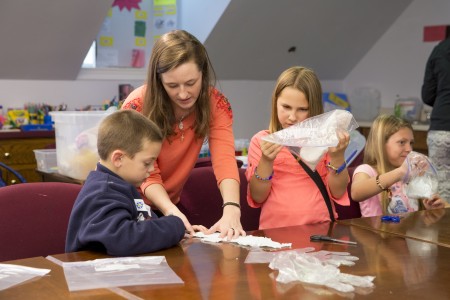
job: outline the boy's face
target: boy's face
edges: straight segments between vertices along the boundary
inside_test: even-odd
[[[122,177],[126,181],[136,186],[140,186],[143,182],[150,174],[154,169],[154,163],[158,156],[162,147],[162,143],[158,142],[153,142],[146,140],[143,143],[143,149],[139,152],[132,158],[126,155],[122,156],[122,163],[121,167],[118,172],[118,175]]]

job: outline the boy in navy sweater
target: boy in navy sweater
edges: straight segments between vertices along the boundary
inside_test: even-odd
[[[133,110],[120,110],[106,117],[99,126],[97,144],[100,160],[95,171],[90,172],[77,198],[71,213],[66,240],[66,252],[85,250],[101,251],[113,256],[126,256],[152,252],[171,247],[177,244],[185,236],[185,227],[181,219],[175,216],[166,216],[158,218],[144,202],[136,187],[140,185],[154,169],[154,163],[161,149],[163,136],[159,128],[150,120]]]

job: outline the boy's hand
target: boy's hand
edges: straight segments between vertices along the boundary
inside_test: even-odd
[[[195,232],[199,232],[206,233],[208,230],[205,226],[201,225],[192,225],[193,228]]]
[[[175,206],[174,207],[166,216],[173,215],[179,217],[183,222],[185,226],[186,230],[187,233],[192,236],[195,232],[194,228],[193,227],[189,222],[184,214]]]

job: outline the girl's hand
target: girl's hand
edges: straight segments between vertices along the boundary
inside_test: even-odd
[[[337,146],[333,147],[329,147],[328,150],[330,157],[331,160],[336,159],[334,158],[338,159],[344,157],[344,154],[347,147],[349,145],[350,137],[349,133],[347,131],[339,130],[336,133],[339,140],[339,142]]]
[[[278,144],[272,143],[262,140],[261,139],[260,143],[262,154],[265,158],[265,159],[269,161],[273,161],[276,157],[283,147],[283,146]]]
[[[427,159],[423,154],[415,153],[410,153],[407,157],[403,163],[399,168],[400,168],[405,172],[403,178],[403,182],[408,182],[412,179],[418,176],[423,176],[428,169],[429,167],[429,163]]]
[[[446,207],[446,203],[443,199],[442,200],[438,194],[436,194],[431,197],[433,198],[427,199],[423,199],[423,202],[424,206],[427,210],[430,209],[435,209],[442,208]]]

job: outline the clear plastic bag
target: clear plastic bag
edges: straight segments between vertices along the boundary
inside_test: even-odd
[[[275,281],[282,283],[288,283],[298,281],[309,284],[322,285],[345,293],[355,291],[355,287],[372,288],[373,284],[374,276],[359,276],[341,273],[339,269],[333,260],[350,261],[358,259],[345,253],[323,251],[308,253],[301,253],[291,251],[280,253],[274,257],[268,267],[279,271]]]
[[[249,252],[245,260],[246,265],[247,264],[256,263],[270,263],[274,257],[280,253],[281,252],[277,252],[265,251],[259,248],[254,248],[249,251]],[[291,250],[285,250],[285,252],[291,252],[304,253],[311,252],[315,250],[315,248],[311,247],[305,247],[307,248],[303,248]]]
[[[404,183],[407,183],[404,188],[404,191],[408,198],[419,199],[427,198],[428,199],[432,198],[433,195],[437,193],[438,189],[438,182],[437,173],[435,168],[432,164],[428,157],[420,153],[412,151],[407,155],[406,162],[408,166],[408,171],[403,180]]]
[[[0,264],[0,291],[34,278],[37,277],[41,277],[49,273],[51,271],[48,269],[42,269],[22,266],[18,265],[10,264]]]
[[[150,257],[125,257],[98,259],[90,261],[78,262],[70,262],[62,264],[69,291],[73,291],[124,286],[129,286],[159,284],[180,284],[184,283],[168,265],[166,259],[162,256],[154,256]]]
[[[314,171],[317,164],[330,147],[336,146],[339,141],[337,134],[340,130],[349,132],[359,127],[351,112],[337,109],[332,111],[316,116],[307,119],[287,128],[263,137],[266,141],[287,146],[292,153],[298,156]]]

